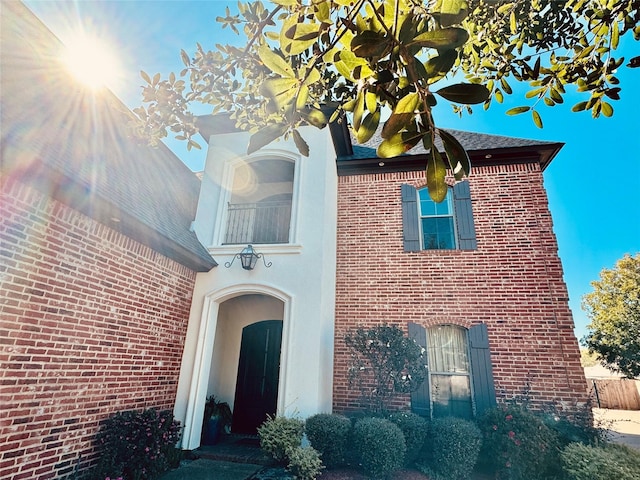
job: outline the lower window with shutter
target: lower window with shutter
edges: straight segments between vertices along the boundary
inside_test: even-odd
[[[486,324],[481,324],[468,329],[453,325],[438,325],[427,329],[415,323],[409,323],[409,335],[426,350],[428,377],[418,390],[412,393],[412,411],[424,416],[437,417],[454,416],[464,418],[471,418],[494,406],[496,402]]]

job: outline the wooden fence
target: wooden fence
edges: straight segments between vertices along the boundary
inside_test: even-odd
[[[624,379],[588,379],[591,383],[592,389],[591,393],[594,405],[600,408],[630,410],[640,410],[640,394],[636,385],[636,380]]]

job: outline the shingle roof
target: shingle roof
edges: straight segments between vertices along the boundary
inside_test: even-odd
[[[75,208],[190,268],[205,272],[217,264],[191,231],[200,188],[200,180],[164,144],[155,149],[133,138],[128,127],[131,112],[109,91],[102,91],[95,95],[75,84],[57,58],[62,44],[21,2],[4,2],[2,19],[2,83],[1,102],[2,173],[31,184]]]
[[[420,143],[404,155],[390,159],[382,159],[377,156],[376,148],[383,140],[381,136],[382,125],[369,141],[359,145],[344,121],[339,123],[335,122],[329,125],[337,155],[338,174],[342,175],[366,173],[375,173],[383,171],[404,171],[424,169],[428,152]],[[467,151],[474,165],[527,162],[539,162],[543,171],[562,147],[562,143],[471,132],[449,129],[445,129],[458,140]],[[207,141],[211,135],[238,131],[228,114],[198,116],[198,124],[201,134]],[[444,149],[438,136],[435,141],[439,151],[444,153]]]

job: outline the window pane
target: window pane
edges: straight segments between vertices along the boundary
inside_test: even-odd
[[[467,351],[467,331],[459,327],[448,325],[440,326],[429,328],[428,333],[428,357],[430,369],[432,373],[469,373],[469,365]]]
[[[449,217],[433,217],[431,218],[422,218],[423,242],[423,249],[455,249],[455,242],[453,218]]]
[[[419,190],[420,206],[420,212],[421,216],[432,216],[436,214],[436,204],[432,201],[430,197],[427,188]]]
[[[464,418],[472,418],[472,409],[470,385],[470,381],[468,376],[458,376],[436,375],[431,374],[431,386],[433,409],[433,417],[439,417],[452,416]]]
[[[456,249],[455,232],[452,203],[452,192],[450,188],[445,199],[442,203],[436,203],[432,201],[426,188],[419,190],[420,208],[420,215],[422,224],[423,244],[424,249]]]

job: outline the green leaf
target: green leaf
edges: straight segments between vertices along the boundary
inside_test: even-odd
[[[319,129],[323,129],[327,125],[328,121],[325,114],[320,110],[316,108],[312,107],[307,107],[300,111],[300,114],[304,120],[308,122],[311,125]]]
[[[534,123],[538,128],[542,129],[543,127],[543,125],[542,120],[540,115],[536,110],[532,110],[532,116]]]
[[[362,144],[367,142],[373,136],[377,129],[379,124],[381,113],[379,109],[373,113],[370,113],[366,115],[361,124],[359,129],[355,132],[357,141]]]
[[[528,111],[532,108],[528,106],[519,106],[521,107],[515,107],[510,109],[505,113],[510,116],[520,114]]]
[[[278,109],[283,109],[292,103],[296,96],[298,88],[298,82],[296,79],[284,78],[273,78],[265,81],[260,90],[264,96],[273,100]]]
[[[392,158],[401,155],[415,146],[424,135],[424,133],[418,132],[402,132],[394,135],[387,139],[384,139],[377,148],[377,155],[382,158]]]
[[[429,194],[433,201],[437,203],[441,202],[446,198],[448,187],[445,180],[446,174],[446,167],[442,157],[436,148],[432,150],[427,160],[426,178]]]
[[[604,116],[608,117],[612,117],[614,110],[611,104],[607,103],[609,102],[602,101],[601,104],[601,111]]]
[[[347,79],[356,83],[359,78],[366,78],[373,75],[374,73],[364,59],[358,57],[349,50],[343,50],[336,53],[333,62],[334,65],[340,74]],[[357,75],[357,79],[355,73],[357,68],[361,67]]]
[[[382,57],[388,45],[388,38],[376,32],[369,30],[363,31],[365,32],[360,33],[353,38],[351,42],[351,50],[356,56],[361,58],[376,57]]]
[[[471,164],[469,156],[464,148],[454,136],[442,129],[438,129],[436,130],[442,141],[452,171],[456,180],[460,180],[469,175],[471,168]]]
[[[282,124],[271,124],[255,133],[250,137],[247,154],[251,154],[257,151],[283,135],[287,131],[287,126]]]
[[[468,6],[466,0],[443,0],[440,9],[440,21],[441,25],[446,27],[451,25],[458,24],[467,17],[468,11],[467,12]]]
[[[457,50],[449,49],[440,53],[438,56],[430,58],[424,65],[428,77],[432,83],[446,75],[452,68],[458,56]]]
[[[407,47],[414,46],[439,49],[439,50],[452,49],[456,48],[466,43],[469,38],[469,34],[465,29],[457,27],[451,27],[440,29],[427,31],[415,37],[412,41],[408,42]]]
[[[584,101],[576,104],[571,108],[572,112],[576,112],[583,111],[586,109],[587,105],[588,102]]]
[[[302,156],[309,157],[309,146],[303,138],[297,129],[294,129],[292,133],[295,145]]]
[[[445,87],[435,92],[439,95],[448,100],[456,103],[467,104],[476,104],[484,102],[489,98],[490,94],[489,90],[484,85],[476,84],[468,84],[460,83]]]
[[[322,2],[315,2],[314,4],[315,16],[317,20],[323,23],[331,23],[330,14],[330,7],[329,2],[324,1]]]
[[[258,55],[263,64],[273,72],[285,78],[295,78],[295,74],[290,64],[278,54],[270,49],[265,43],[258,48]]]
[[[356,101],[353,113],[352,125],[355,130],[359,129],[365,109],[365,97],[366,91],[360,90],[356,98]]]
[[[320,32],[319,24],[315,23],[295,23],[294,25],[284,31],[284,36],[280,35],[282,51],[286,54],[292,56],[300,54],[310,48],[316,41]]]
[[[143,80],[145,80],[148,84],[152,84],[151,79],[147,73],[143,71],[140,71],[140,74]]]
[[[399,101],[383,128],[381,134],[384,139],[387,139],[408,126],[412,121],[415,115],[415,111],[418,105],[420,98],[417,92],[413,92],[408,94]]]
[[[181,58],[185,66],[188,67],[190,64],[190,60],[189,56],[183,48],[180,53],[181,53]]]

